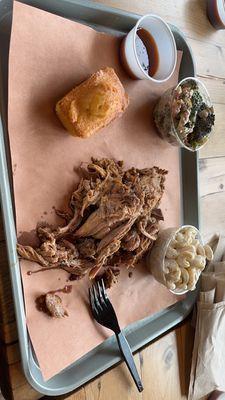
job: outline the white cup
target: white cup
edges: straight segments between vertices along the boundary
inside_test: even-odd
[[[175,70],[177,59],[177,52],[175,40],[171,30],[167,24],[160,16],[149,14],[140,18],[132,30],[128,33],[123,42],[121,51],[122,53],[122,60],[125,67],[132,77],[140,79],[146,79],[158,83],[167,81],[171,76]],[[150,33],[155,41],[158,50],[159,58],[159,64],[156,72],[153,76],[149,76],[142,67],[137,55],[135,39],[139,28],[143,28]]]
[[[159,232],[158,237],[152,249],[148,253],[146,261],[147,266],[151,273],[157,281],[166,286],[165,267],[165,261],[166,253],[171,241],[175,236],[178,232],[184,228],[193,228],[196,232],[196,237],[203,246],[203,241],[200,233],[198,229],[191,225],[184,225],[179,228],[175,227],[162,230]],[[174,290],[168,289],[173,293],[177,295],[182,295],[188,292],[189,289],[184,290],[184,289],[175,288]],[[197,280],[196,283],[197,285]]]

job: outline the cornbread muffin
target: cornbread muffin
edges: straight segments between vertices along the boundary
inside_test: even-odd
[[[113,120],[122,115],[129,103],[128,98],[120,81],[113,68],[107,67],[98,71],[92,75],[85,81],[73,89],[60,100],[56,103],[56,111],[57,115],[66,129],[68,130],[71,135],[85,138],[89,137],[96,132],[107,125]]]

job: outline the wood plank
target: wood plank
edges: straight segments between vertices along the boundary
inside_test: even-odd
[[[225,219],[225,215],[224,211],[225,207],[225,198],[224,194],[225,182],[225,157],[214,158],[204,159],[200,161],[200,169],[201,177],[200,181],[201,211],[201,225],[205,240],[207,240],[215,233],[224,233]]]
[[[9,366],[10,385],[12,389],[13,395],[13,400],[26,400],[24,399],[34,400],[41,399],[39,398],[44,397],[32,387],[27,381],[23,372],[22,367],[20,362]]]
[[[224,210],[225,208],[225,198],[224,193],[213,194],[213,203],[210,194],[205,196],[201,201],[202,213],[202,218],[201,225],[205,240],[209,240],[215,233],[220,234],[224,234],[225,218]]]
[[[224,234],[225,218],[224,210],[225,208],[225,198],[224,193],[225,177],[224,173],[225,161],[225,157],[213,159],[203,159],[200,164],[202,180],[201,178],[200,183],[201,205],[201,225],[205,240],[209,240],[211,236],[215,233]]]
[[[5,356],[4,347],[3,347],[0,342],[0,388],[2,392],[2,393],[7,400],[11,400],[12,398],[12,390],[10,384],[10,380],[8,371],[7,364]]]
[[[216,119],[215,120],[215,127],[214,131],[211,136],[210,139],[200,152],[200,158],[204,158],[217,157],[225,156],[225,105],[223,104],[214,104],[215,114]],[[225,86],[224,84],[224,88],[225,90]]]
[[[1,315],[1,322],[5,323],[6,324],[15,321],[15,315],[12,295],[11,278],[10,280],[9,268],[6,249],[5,242],[0,242],[0,263],[1,267],[0,284],[0,293]]]
[[[198,73],[197,75],[200,80],[204,83],[209,92],[211,100],[214,104],[225,104],[225,95],[224,97],[225,89],[225,79],[223,78],[217,78],[209,76],[205,76]],[[225,67],[224,65],[224,69],[225,71]]]
[[[224,193],[225,189],[225,157],[219,157],[215,158],[204,159],[200,160],[200,171],[201,175],[200,184],[200,195],[202,199],[206,196],[211,196],[217,193]]]
[[[4,358],[4,361],[8,368],[8,365],[13,364],[20,361],[20,355],[19,344],[18,342],[11,344],[5,344],[4,342],[0,341],[1,353]]]
[[[220,78],[225,79],[225,48],[214,44],[208,43],[204,43],[201,41],[196,39],[192,39],[187,37],[187,41],[191,48],[193,53],[196,65],[196,70],[199,76],[208,77],[216,77]]]
[[[178,399],[176,400],[186,399],[186,395],[182,393],[182,389],[179,384],[174,384],[177,380],[177,376],[179,376],[179,368],[180,368],[178,355],[177,351],[176,330],[165,336],[160,342],[156,341],[153,345],[148,347],[141,353],[143,358],[142,367],[142,378],[144,382],[145,390],[143,393],[143,400],[148,400],[149,398],[156,399],[164,399],[171,400]],[[182,374],[187,374],[188,371],[182,370]],[[147,367],[151,364],[151,368]],[[154,359],[154,362],[150,361]]]
[[[22,370],[22,367],[20,362],[17,362],[17,363],[10,365],[9,366],[9,373],[11,384],[12,389],[15,389],[26,384],[27,383],[26,379]]]
[[[27,382],[26,384],[19,387],[14,390],[13,391],[13,395],[12,399],[15,400],[37,400],[43,398],[43,396],[32,388]]]
[[[178,357],[179,372],[180,382],[181,393],[184,395],[188,393],[189,387],[191,367],[191,356],[193,348],[195,331],[192,325],[192,315],[190,315],[186,321],[186,322],[181,324],[176,330],[176,337]]]
[[[0,242],[4,240],[5,239],[4,230],[2,215],[1,204],[0,207]]]
[[[87,400],[85,389],[86,388],[81,388],[80,390],[72,394],[64,396],[52,397],[44,397],[43,400],[49,400],[54,399],[61,400],[65,399],[70,400]],[[111,399],[108,394],[107,398],[110,400],[112,400]],[[92,400],[92,399],[91,397],[90,400]],[[100,400],[100,398],[98,399]]]
[[[18,340],[18,335],[17,330],[16,321],[6,324],[5,323],[1,324],[0,325],[0,338],[5,344],[9,344]]]
[[[21,357],[20,354],[19,343],[17,342],[12,344],[6,345],[5,346],[6,356],[7,360],[7,364],[9,364],[10,365],[20,361]]]
[[[86,399],[91,399],[95,400],[102,399],[106,399],[110,390],[110,396],[112,400],[118,399],[118,393],[120,394],[120,398],[126,400],[133,400],[137,398],[137,390],[132,380],[125,364],[121,363],[118,367],[111,370],[104,375],[98,379],[85,386]],[[141,373],[140,366],[140,359],[139,354],[136,354],[134,358],[139,373]],[[141,393],[138,398],[143,398]]]
[[[0,290],[2,294],[1,303],[1,318],[2,322],[6,324],[15,321],[15,315],[13,302],[12,297],[12,291],[10,279],[6,274],[5,276],[1,277],[0,282]]]
[[[6,399],[19,400],[35,400],[39,399],[43,396],[31,387],[31,386],[27,381],[23,373],[22,368],[20,363],[16,363],[6,368],[7,362],[5,355],[2,351],[2,346],[1,349],[1,356],[2,366],[4,370],[3,383],[1,381],[1,385],[6,394]]]

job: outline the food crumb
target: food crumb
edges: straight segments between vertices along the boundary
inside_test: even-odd
[[[133,275],[133,272],[131,270],[128,274],[128,276],[130,279]]]
[[[17,164],[15,163],[13,166],[13,176],[16,172]]]

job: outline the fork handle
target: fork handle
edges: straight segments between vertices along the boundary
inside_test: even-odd
[[[121,331],[120,333],[116,334],[116,336],[120,350],[122,354],[128,368],[132,376],[137,388],[139,392],[143,392],[143,386],[136,367],[131,349],[125,337]]]

